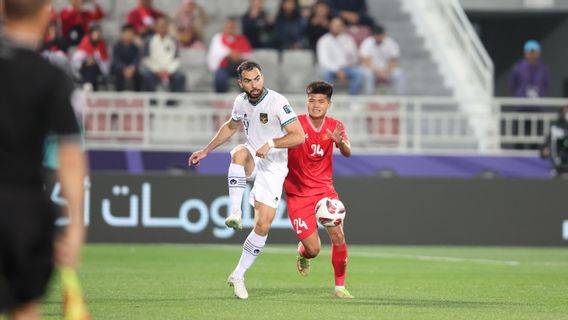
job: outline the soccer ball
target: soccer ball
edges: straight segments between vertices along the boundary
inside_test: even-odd
[[[326,197],[317,202],[315,212],[316,218],[321,225],[325,227],[332,227],[337,226],[341,224],[345,218],[346,213],[345,208],[343,204],[340,200]]]

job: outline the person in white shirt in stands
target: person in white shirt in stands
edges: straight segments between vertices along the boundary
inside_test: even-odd
[[[372,75],[368,70],[358,66],[358,50],[355,40],[348,34],[344,32],[345,28],[345,24],[341,18],[337,17],[332,19],[330,26],[330,32],[321,37],[317,42],[316,51],[318,60],[321,70],[321,78],[325,81],[331,83],[338,79],[342,81],[349,80],[349,94],[354,95],[359,94],[364,87],[364,94],[371,94],[370,88],[373,80]]]
[[[156,20],[156,32],[153,36],[149,38],[145,44],[142,75],[143,79],[143,91],[155,91],[157,86],[160,81],[165,85],[169,87],[170,91],[175,92],[181,92],[185,91],[186,76],[180,70],[179,49],[176,39],[168,34],[169,23],[166,17],[161,17]]]
[[[374,92],[376,82],[387,82],[391,84],[392,95],[400,95],[404,94],[404,82],[403,73],[398,64],[398,60],[400,56],[400,50],[398,44],[390,37],[386,35],[384,27],[376,24],[373,28],[373,34],[363,41],[360,48],[360,55],[363,67],[370,71],[373,79],[370,83],[370,87],[364,90]]]

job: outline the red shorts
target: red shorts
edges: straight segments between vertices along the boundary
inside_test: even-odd
[[[301,241],[312,235],[317,230],[318,226],[317,220],[315,216],[315,208],[318,201],[325,197],[336,199],[338,199],[338,194],[333,190],[329,191],[329,192],[313,196],[306,197],[291,195],[287,194],[287,202],[288,214],[294,230],[299,240]]]

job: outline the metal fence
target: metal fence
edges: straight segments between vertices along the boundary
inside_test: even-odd
[[[550,123],[556,119],[560,108],[568,105],[568,99],[533,99],[499,98],[472,100],[457,100],[453,98],[413,97],[394,97],[334,96],[330,115],[339,119],[345,123],[351,143],[358,152],[387,150],[405,152],[456,152],[463,151],[485,153],[500,153],[506,144],[535,144],[543,141],[550,128]],[[220,126],[229,118],[235,94],[173,94],[165,93],[141,94],[108,92],[110,93],[92,93],[85,96],[86,105],[82,113],[83,125],[88,149],[108,149],[134,147],[144,149],[161,149],[184,150],[203,146],[212,138]],[[288,99],[297,113],[307,112],[305,95],[289,95]],[[243,140],[245,135],[237,134],[232,139],[232,145]],[[472,106],[476,106],[479,111],[471,112]],[[467,104],[468,113],[462,111]]]

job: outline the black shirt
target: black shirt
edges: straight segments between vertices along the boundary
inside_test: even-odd
[[[134,44],[127,46],[122,41],[118,41],[113,48],[113,68],[114,72],[121,73],[123,69],[131,65],[135,65],[137,69],[139,65],[140,55],[139,48]]]
[[[41,187],[43,183],[42,165],[44,141],[48,132],[53,132],[63,138],[78,138],[79,128],[72,106],[71,98],[74,90],[72,82],[64,72],[51,65],[30,48],[26,48],[0,36],[0,185],[9,186],[26,186]]]
[[[243,34],[249,41],[253,49],[254,48],[269,48],[272,46],[273,38],[272,32],[274,27],[269,23],[267,14],[263,9],[258,16],[254,18],[251,17],[249,12],[242,16],[242,26]]]

